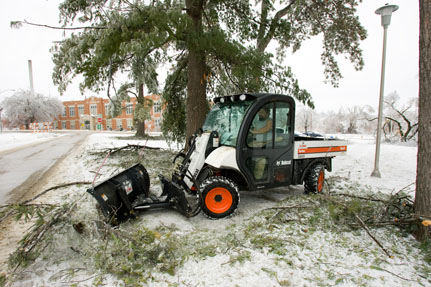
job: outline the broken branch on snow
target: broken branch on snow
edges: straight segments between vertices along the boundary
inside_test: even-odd
[[[128,145],[120,147],[106,148],[98,152],[93,152],[93,154],[96,154],[109,152],[112,154],[116,153],[123,150],[136,150],[136,151],[140,149],[145,150],[145,149],[154,150],[163,150],[162,148],[158,147],[151,147],[143,145],[132,144],[128,144]]]
[[[393,257],[389,252],[380,242],[371,232],[367,226],[364,222],[355,211],[351,211],[359,223],[360,225],[366,232],[377,244],[384,252],[389,258],[393,258]],[[329,196],[323,196],[323,198],[330,201],[331,202],[339,205],[346,209],[348,209],[348,207],[344,204],[333,199]]]
[[[50,191],[61,188],[66,187],[73,185],[86,184],[91,184],[91,182],[83,181],[77,181],[79,182],[75,182],[65,183],[55,186],[49,188],[38,194],[32,198],[24,201],[22,203],[14,204],[9,204],[1,206],[0,205],[0,209],[5,208],[13,208],[7,212],[4,216],[0,218],[0,223],[10,216],[16,214],[17,212],[16,208],[12,207],[30,206],[45,207],[50,206],[54,206],[56,205],[42,203],[38,204],[29,204],[29,202],[31,202],[42,196]]]

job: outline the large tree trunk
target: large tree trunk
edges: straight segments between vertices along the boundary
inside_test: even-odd
[[[187,139],[199,128],[203,125],[208,109],[208,104],[206,98],[207,79],[206,74],[206,67],[205,52],[200,49],[199,44],[199,39],[203,32],[202,24],[203,4],[203,0],[186,0],[186,7],[188,16],[192,19],[191,24],[188,42],[188,74],[187,89],[186,112],[186,135]]]
[[[420,12],[420,37],[419,44],[420,48],[419,59],[419,121],[418,144],[417,167],[415,206],[416,214],[423,218],[431,219],[431,129],[431,40],[431,1],[427,0],[419,0]],[[431,239],[431,226],[426,227],[421,225],[418,232],[418,239],[422,240]]]
[[[145,121],[137,120],[136,121],[136,126],[137,130],[135,136],[138,137],[144,137],[145,135]],[[145,101],[144,94],[144,86],[141,82],[138,87],[138,96],[137,100],[138,104],[140,104],[144,105]]]

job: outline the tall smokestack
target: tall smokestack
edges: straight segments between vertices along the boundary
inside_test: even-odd
[[[33,78],[32,65],[32,61],[30,60],[28,60],[29,77],[30,83],[30,89],[33,94],[34,92]]]

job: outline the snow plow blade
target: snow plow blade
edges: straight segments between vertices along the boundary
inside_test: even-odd
[[[103,215],[107,218],[109,222],[122,221],[134,216],[134,205],[143,198],[148,198],[149,194],[150,179],[147,170],[141,164],[137,164],[110,178],[99,184],[87,190],[98,202],[102,211]]]
[[[142,211],[157,208],[168,208],[173,207],[187,217],[194,215],[182,189],[179,185],[167,179],[161,175],[159,175],[163,191],[160,198],[150,194],[149,188],[150,184],[149,176],[144,166],[137,164],[87,190],[97,201],[103,214],[108,222],[115,225],[130,218],[135,218],[135,211]]]

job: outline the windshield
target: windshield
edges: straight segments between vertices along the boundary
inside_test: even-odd
[[[206,132],[217,131],[220,137],[220,144],[230,146],[236,146],[237,139],[239,130],[244,116],[247,110],[251,103],[251,101],[245,102],[239,102],[226,104],[222,104],[218,103],[212,108],[208,114],[205,122],[202,129]]]

